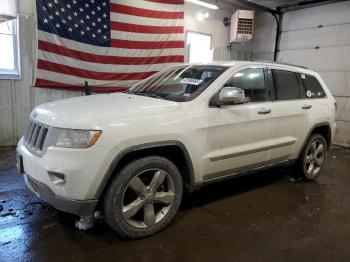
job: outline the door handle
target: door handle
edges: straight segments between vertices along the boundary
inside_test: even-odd
[[[305,103],[302,107],[302,109],[308,109],[312,108],[312,105],[306,104]]]
[[[271,113],[271,109],[261,108],[260,110],[259,108],[258,114],[267,114]]]

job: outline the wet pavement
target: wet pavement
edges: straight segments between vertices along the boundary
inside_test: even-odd
[[[0,148],[0,261],[146,261],[311,261],[350,261],[350,151],[335,147],[329,152],[326,169],[317,182],[305,183],[291,177],[289,169],[276,169],[211,185],[185,196],[179,213],[169,228],[155,236],[143,240],[131,241],[124,240],[115,235],[105,224],[99,224],[94,228],[86,232],[74,229],[74,216],[58,212],[32,194],[25,186],[21,176],[17,172],[15,166],[15,148]]]

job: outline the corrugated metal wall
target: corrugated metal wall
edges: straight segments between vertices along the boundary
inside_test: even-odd
[[[336,117],[337,121],[337,131],[334,143],[350,146],[350,62],[349,58],[350,54],[350,1],[345,2],[336,3],[285,13],[283,20],[283,31],[281,35],[280,50],[278,57],[278,61],[286,62],[306,66],[319,72],[327,84],[338,103],[338,109]],[[256,12],[256,27],[254,33],[254,40],[247,44],[253,52],[253,58],[257,60],[272,60],[276,30],[276,23],[272,15],[265,12]]]
[[[0,146],[11,145],[15,145],[22,134],[24,129],[30,112],[36,105],[55,100],[65,98],[81,95],[81,92],[77,92],[56,90],[50,90],[35,88],[31,87],[33,76],[33,65],[35,61],[33,53],[35,40],[34,29],[35,25],[33,15],[25,14],[19,16],[19,32],[20,38],[22,80],[0,80]]]
[[[77,96],[84,95],[80,92],[61,90],[34,88],[32,87],[33,75],[33,67],[35,62],[34,53],[36,40],[34,35],[35,23],[33,15],[29,14],[22,14],[19,18],[20,41],[22,78],[21,80],[0,80],[0,146],[15,145],[20,137],[23,133],[28,117],[32,109],[37,105],[51,101]],[[214,52],[214,60],[249,59],[252,55],[247,52],[237,52],[231,51],[227,48],[216,48]]]
[[[350,63],[348,58],[350,54],[350,1],[333,4],[291,12],[285,15],[281,40],[279,59],[281,61],[305,65],[320,72],[338,102],[338,109],[337,118],[338,130],[336,136],[336,143],[350,145]],[[33,65],[35,61],[33,54],[35,39],[35,27],[33,15],[22,14],[20,18],[21,58],[22,80],[0,80],[0,146],[16,144],[23,131],[30,112],[36,105],[50,101],[82,95],[81,92],[41,89],[31,87],[33,75]],[[244,47],[238,46],[233,46],[232,50],[225,48],[214,48],[214,60],[223,60],[272,59],[275,30],[275,22],[272,16],[266,13],[257,13],[255,37],[253,42],[247,43]],[[29,4],[23,1],[21,3]]]
[[[82,93],[62,90],[44,89],[35,88],[31,87],[33,79],[33,66],[35,62],[34,54],[35,46],[35,23],[33,14],[34,12],[35,0],[18,0],[18,9],[21,15],[19,19],[21,62],[22,76],[22,80],[0,80],[0,146],[11,145],[15,145],[23,132],[30,112],[37,105],[50,101],[83,95]],[[199,24],[195,17],[196,13],[202,8],[185,4],[185,25],[188,30],[210,34],[213,36],[213,47],[222,46],[214,49],[214,60],[220,60],[243,59],[249,59],[253,56],[248,52],[230,50],[222,47],[226,45],[228,41],[229,28],[224,27],[222,24],[223,17],[231,15],[234,6],[224,1],[218,1],[220,8],[217,12],[212,12],[209,19]]]

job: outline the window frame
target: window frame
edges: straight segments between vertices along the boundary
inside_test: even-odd
[[[283,68],[276,68],[274,67],[270,68],[270,67],[266,70],[268,70],[269,84],[272,87],[270,88],[272,95],[271,93],[272,101],[277,102],[293,101],[304,100],[306,99],[305,92],[305,90],[302,84],[300,76],[298,71],[291,70]],[[298,84],[299,85],[300,93],[301,94],[300,98],[294,99],[283,99],[285,100],[277,99],[276,96],[276,87],[274,82],[272,70],[280,71],[284,71],[288,72],[293,73],[296,75]]]
[[[135,91],[136,91],[137,88],[145,85],[150,79],[159,77],[163,75],[168,71],[173,70],[177,68],[183,68],[182,71],[192,67],[213,68],[215,67],[223,69],[219,76],[206,86],[202,89],[199,89],[192,93],[191,98],[187,100],[181,101],[176,101],[176,102],[181,103],[191,102],[199,97],[215,82],[220,78],[224,76],[223,75],[226,71],[230,69],[230,67],[225,65],[205,64],[186,64],[174,65],[165,69],[162,70],[146,78],[132,86],[129,90],[125,91],[124,92],[133,94],[131,93]],[[165,99],[166,100],[175,102],[175,101],[171,100]]]
[[[14,32],[16,33],[11,34],[13,37],[14,57],[15,70],[5,70],[0,68],[0,80],[20,80],[21,78],[21,71],[20,50],[19,21],[19,20],[18,16],[17,18],[6,22],[12,22],[13,24]]]
[[[210,47],[209,47],[212,51],[213,47],[213,38],[212,34],[204,33],[197,31],[190,30],[186,30],[185,39],[185,45],[191,46],[189,45],[192,45],[187,43],[188,39],[188,35],[191,34],[203,35],[209,37],[210,37]],[[191,62],[190,62],[191,52],[190,48],[189,47],[187,52],[189,53],[187,55],[188,61],[186,62],[190,63],[193,63]],[[195,64],[199,62],[197,62],[192,62]]]
[[[265,101],[259,101],[247,102],[240,104],[227,105],[224,107],[238,106],[254,104],[260,103],[264,103],[273,101],[272,98],[272,94],[271,87],[269,81],[268,70],[266,66],[256,65],[257,66],[251,65],[253,66],[237,68],[237,70],[234,70],[230,75],[223,83],[220,87],[210,98],[208,103],[209,107],[215,107],[211,105],[213,101],[213,100],[217,99],[217,98],[219,94],[222,89],[226,84],[233,76],[235,74],[244,70],[249,69],[261,69],[263,70],[265,89]]]

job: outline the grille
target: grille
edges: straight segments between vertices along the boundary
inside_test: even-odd
[[[48,128],[45,126],[39,123],[29,120],[24,136],[24,139],[26,147],[32,152],[38,154],[40,154],[43,149],[44,143],[48,132]]]
[[[238,26],[237,33],[240,34],[252,35],[253,33],[253,21],[255,20],[251,19],[239,18],[238,21]]]

